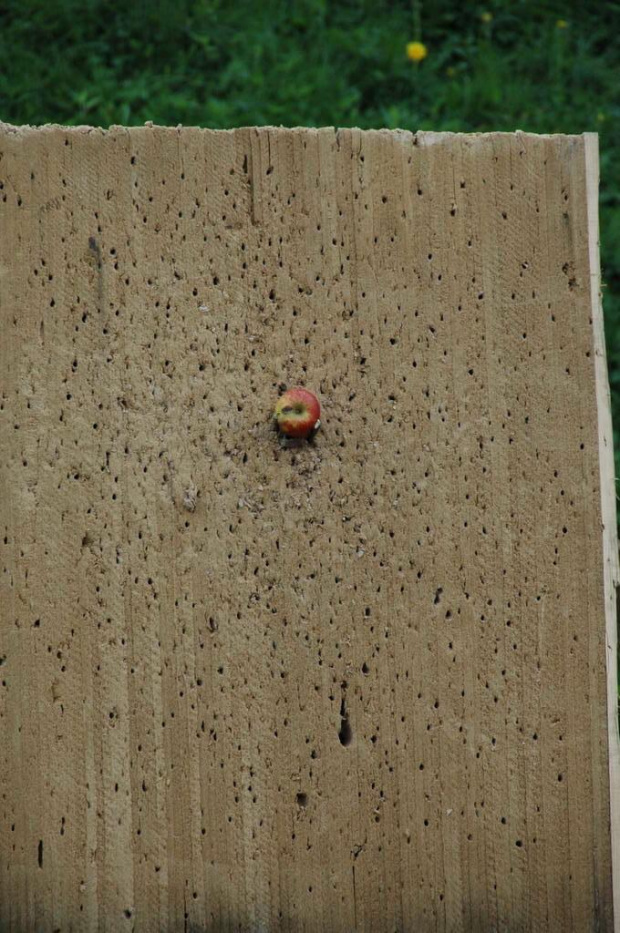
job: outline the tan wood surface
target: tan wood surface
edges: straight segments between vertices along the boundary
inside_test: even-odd
[[[599,289],[596,138],[591,136],[467,135],[348,130],[23,129],[0,125],[0,930],[411,932],[613,930],[612,855],[618,840],[617,780],[615,587],[618,581],[612,442]],[[320,396],[323,424],[314,444],[283,451],[269,421],[281,385],[304,385]]]

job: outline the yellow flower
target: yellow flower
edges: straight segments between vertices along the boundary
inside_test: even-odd
[[[566,20],[562,19],[558,19],[556,23],[556,27],[559,29],[564,29],[568,27],[568,23]]]
[[[493,21],[493,15],[490,11],[485,11],[481,13],[481,17],[482,22],[487,24]]]
[[[419,62],[426,58],[428,53],[427,47],[421,42],[415,41],[413,42],[409,42],[406,47],[406,51],[408,59],[415,62]]]

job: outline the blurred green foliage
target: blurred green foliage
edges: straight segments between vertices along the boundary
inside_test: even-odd
[[[601,139],[601,218],[604,297],[609,368],[616,430],[620,424],[620,2],[585,3],[490,0],[480,3],[451,0],[347,0],[253,0],[137,0],[126,5],[107,0],[5,0],[0,10],[0,118],[12,123],[115,124],[181,124],[223,128],[252,124],[325,125],[466,131],[515,130],[548,133],[599,132]],[[421,63],[408,62],[404,45],[413,39],[424,41],[429,53]]]

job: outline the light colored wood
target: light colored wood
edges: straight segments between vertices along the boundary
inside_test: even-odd
[[[0,927],[11,930],[444,931],[612,931],[612,844],[617,842],[617,744],[612,697],[615,672],[613,470],[597,273],[595,145],[591,137],[433,134],[354,130],[36,129],[0,128],[0,477]],[[305,384],[322,398],[322,427],[314,445],[282,451],[268,418],[281,382]]]
[[[607,367],[600,275],[598,206],[599,172],[598,134],[584,133],[589,237],[590,281],[594,342],[601,482],[601,497],[607,650],[607,692],[609,741],[611,826],[615,930],[620,930],[620,743],[618,712],[618,673],[617,590],[620,583],[616,504],[616,494],[610,392]]]

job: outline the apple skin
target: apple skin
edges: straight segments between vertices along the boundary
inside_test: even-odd
[[[318,428],[320,416],[320,405],[316,395],[302,387],[294,387],[286,391],[278,400],[275,407],[274,416],[279,431],[287,438],[310,438]]]

